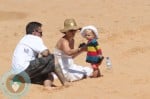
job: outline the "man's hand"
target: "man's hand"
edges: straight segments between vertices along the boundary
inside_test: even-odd
[[[50,52],[49,52],[48,48],[47,50],[45,50],[40,54],[44,57],[48,56]]]

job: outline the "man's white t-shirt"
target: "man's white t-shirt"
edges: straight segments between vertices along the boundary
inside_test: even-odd
[[[42,39],[40,37],[32,35],[28,34],[30,35],[25,35],[20,41],[17,46],[14,52],[12,62],[12,69],[15,74],[17,74],[25,70],[29,65],[31,60],[34,60],[38,54],[47,49],[47,48],[44,44]]]

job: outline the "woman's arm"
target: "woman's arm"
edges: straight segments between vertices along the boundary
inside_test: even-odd
[[[72,58],[74,58],[80,54],[82,53],[81,47],[80,49],[79,47],[77,54],[76,52],[73,56],[72,54]]]
[[[84,45],[79,47],[78,53],[74,54],[73,57],[74,58],[83,52],[87,51],[87,45],[86,44]]]
[[[74,40],[70,41],[67,40],[63,38],[64,39],[60,40],[58,45],[60,45],[58,46],[60,47],[56,46],[66,54],[70,56],[73,56],[79,53],[80,49],[81,48],[74,49]]]

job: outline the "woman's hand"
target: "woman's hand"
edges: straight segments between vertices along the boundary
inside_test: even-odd
[[[80,43],[78,47],[79,48],[86,46],[86,43],[82,42],[84,43]]]
[[[85,45],[79,48],[81,49],[79,50],[83,51],[87,51],[87,45]]]

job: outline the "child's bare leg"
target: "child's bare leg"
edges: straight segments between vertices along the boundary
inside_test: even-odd
[[[99,71],[97,69],[93,71],[93,76],[94,78],[98,77],[98,75]]]
[[[93,76],[94,78],[98,77],[102,77],[104,75],[101,75],[100,69],[97,69],[93,71]]]
[[[102,77],[103,76],[100,71],[100,69],[98,69],[98,73],[97,77]]]
[[[91,64],[93,69],[93,76],[95,79],[98,75],[98,66],[95,64]]]
[[[92,64],[93,72],[93,76],[94,78],[99,77],[101,77],[102,76],[99,68],[98,69],[99,64]]]

